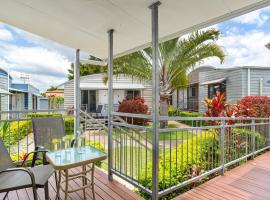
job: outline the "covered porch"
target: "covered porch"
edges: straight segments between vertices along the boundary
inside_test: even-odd
[[[98,196],[102,199],[141,198],[135,194],[126,191],[123,197],[123,190],[116,187],[111,191],[114,186],[118,184],[114,178],[116,176],[132,185],[147,198],[158,199],[162,197],[169,198],[197,182],[219,174],[224,175],[225,171],[239,163],[242,163],[269,149],[269,118],[193,118],[159,116],[160,87],[158,47],[159,43],[216,23],[270,5],[270,0],[230,1],[148,1],[144,0],[138,1],[86,1],[66,2],[61,0],[50,2],[29,0],[25,1],[14,1],[2,0],[0,11],[0,20],[41,36],[48,38],[77,49],[74,70],[74,108],[69,131],[73,133],[76,140],[81,134],[87,134],[88,140],[101,142],[104,146],[103,150],[108,153],[107,176],[98,171],[95,177],[97,181],[96,185],[99,189]],[[113,58],[133,52],[152,46],[152,94],[151,115],[147,115],[113,112]],[[82,50],[102,59],[100,65],[108,64],[108,125],[101,124],[86,113],[81,111],[79,73],[80,51]],[[18,159],[21,149],[28,150],[29,134],[22,138],[20,128],[13,134],[20,134],[16,142],[12,144],[8,141],[7,149],[17,151]],[[192,125],[173,128],[160,128],[160,121],[190,121]],[[135,119],[142,119],[148,123],[139,125],[134,123]],[[23,148],[19,147],[22,139],[27,143]],[[81,193],[76,193],[74,198],[82,198]],[[21,197],[17,191],[10,195]],[[90,23],[88,19],[95,19],[97,23]],[[27,125],[27,129],[31,135],[31,127]],[[5,137],[10,138],[10,130]],[[235,121],[231,124],[225,124],[229,121]],[[29,195],[24,191],[21,195]],[[29,121],[30,117],[22,120]],[[16,122],[21,123],[19,117]],[[52,195],[54,189],[51,184]],[[70,111],[64,111],[64,115]],[[212,125],[213,121],[218,123]],[[179,18],[184,20],[179,22]],[[10,10],[14,11],[11,15]]]

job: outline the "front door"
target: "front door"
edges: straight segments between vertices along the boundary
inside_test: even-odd
[[[96,110],[96,90],[82,90],[81,93],[81,101],[82,109],[87,111],[88,112],[95,112]]]

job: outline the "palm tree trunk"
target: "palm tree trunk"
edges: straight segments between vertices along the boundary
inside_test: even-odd
[[[168,116],[168,106],[169,108],[168,102],[168,98],[164,97],[161,96],[160,99],[160,115],[163,116]],[[160,124],[160,128],[164,128],[168,125],[168,121],[161,121]]]

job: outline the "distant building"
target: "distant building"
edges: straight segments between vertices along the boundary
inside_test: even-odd
[[[9,90],[12,94],[10,97],[10,110],[34,110],[38,109],[39,99],[39,97],[41,97],[39,89],[30,84],[20,83],[11,83],[10,86]]]
[[[246,96],[262,95],[266,96],[270,96],[270,67],[250,66],[233,67],[225,68],[217,68],[210,66],[203,66],[194,70],[188,75],[189,79],[189,83],[186,88],[178,91],[173,94],[173,105],[177,106],[181,109],[199,112],[204,112],[206,108],[202,101],[205,98],[211,98],[215,95],[216,91],[225,92],[228,103],[235,103],[243,97]]]
[[[39,98],[41,97],[39,89],[30,84],[18,83],[14,83],[12,78],[10,75],[8,79],[8,72],[0,67],[0,111],[5,111],[14,110],[18,111],[23,110],[27,110],[38,109],[39,102]]]

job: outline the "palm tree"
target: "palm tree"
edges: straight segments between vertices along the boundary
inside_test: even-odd
[[[224,61],[225,55],[221,47],[216,44],[216,42],[220,35],[220,31],[215,29],[209,29],[207,30],[197,31],[191,34],[186,38],[176,38],[160,44],[159,46],[160,86],[160,115],[164,116],[168,115],[168,101],[174,91],[187,85],[187,72],[197,64],[202,63],[204,59],[212,57],[217,57],[221,63]],[[151,66],[152,62],[151,53],[151,49],[148,48],[129,55],[114,59],[114,74],[124,74],[132,76],[140,80],[151,80],[151,72],[152,74]]]

